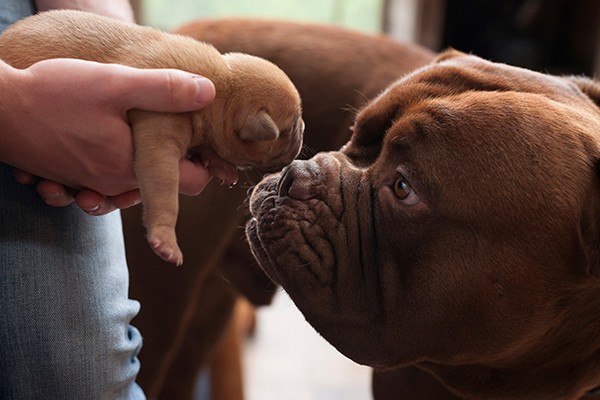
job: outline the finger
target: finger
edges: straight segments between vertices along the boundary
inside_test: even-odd
[[[15,168],[13,171],[13,175],[18,183],[25,184],[32,184],[36,183],[39,179],[38,177],[25,171]]]
[[[180,162],[180,181],[179,190],[181,194],[192,196],[198,195],[203,192],[210,181],[212,177],[209,170],[198,163],[185,159]]]
[[[111,203],[116,207],[120,209],[126,209],[141,203],[141,195],[139,190],[133,190],[128,192],[114,196],[111,196],[110,199]]]
[[[128,75],[126,86],[121,86],[121,90],[128,87],[121,98],[128,109],[136,108],[150,111],[165,112],[187,112],[199,109],[209,104],[214,98],[216,93],[215,86],[209,79],[186,72],[172,69],[150,69],[138,70],[131,68]]]
[[[42,198],[45,203],[51,206],[56,207],[64,207],[69,205],[74,202],[73,196],[64,185],[51,181],[42,179],[37,185],[36,189],[39,194]]]
[[[76,195],[75,200],[76,204],[85,212],[90,215],[95,216],[105,215],[106,214],[116,210],[116,208],[107,197],[97,192],[90,190],[82,190]]]

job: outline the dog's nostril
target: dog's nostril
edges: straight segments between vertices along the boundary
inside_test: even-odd
[[[282,175],[278,183],[277,188],[278,195],[281,197],[288,197],[299,200],[308,200],[315,197],[315,186],[314,177],[304,163],[300,161],[296,161],[282,171]]]
[[[301,135],[304,133],[305,129],[305,121],[304,123],[303,119],[299,119],[299,123],[298,134]]]
[[[278,183],[277,188],[278,196],[280,197],[284,197],[288,196],[289,189],[291,186],[293,181],[293,177],[291,172],[290,171],[291,169],[292,168],[288,167],[283,170],[282,175]]]

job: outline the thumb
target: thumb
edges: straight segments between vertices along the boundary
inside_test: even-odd
[[[212,178],[210,171],[198,163],[188,159],[184,159],[180,161],[179,169],[180,167],[180,178],[179,193],[190,196],[194,196],[202,193],[211,180]]]
[[[131,75],[127,80],[128,91],[126,90],[122,99],[128,109],[140,109],[159,112],[189,112],[205,107],[213,100],[216,94],[215,86],[209,79],[183,71],[172,69],[141,69],[129,68]]]

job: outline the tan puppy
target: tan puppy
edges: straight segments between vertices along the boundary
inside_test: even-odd
[[[144,204],[144,224],[147,228],[148,241],[156,253],[166,260],[179,265],[184,259],[177,244],[174,230],[178,211],[178,161],[191,154],[198,154],[218,178],[230,184],[234,184],[237,178],[235,167],[259,166],[263,168],[281,167],[292,161],[299,152],[304,124],[301,119],[300,98],[294,86],[284,73],[273,64],[257,57],[236,53],[222,55],[211,46],[182,36],[166,33],[147,27],[124,23],[92,14],[76,11],[51,11],[27,18],[13,25],[0,36],[0,59],[18,68],[25,68],[38,61],[50,58],[75,58],[108,63],[116,63],[142,68],[176,68],[202,75],[212,80],[216,86],[217,98],[210,106],[199,112],[180,114],[161,114],[133,110],[129,114],[135,146],[135,168]]]
[[[352,138],[341,151],[318,154],[309,161],[295,161],[281,173],[265,178],[252,193],[250,209],[254,217],[246,227],[253,251],[265,271],[284,287],[315,329],[347,357],[380,370],[412,365],[433,375],[454,395],[464,399],[571,400],[587,397],[600,387],[600,208],[600,83],[589,80],[556,77],[495,63],[451,51],[440,56],[437,61],[399,80],[358,114]],[[426,397],[428,392],[407,380],[394,398],[422,399],[455,397]]]

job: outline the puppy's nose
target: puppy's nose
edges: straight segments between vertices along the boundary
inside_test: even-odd
[[[298,135],[298,136],[302,136],[304,134],[305,128],[305,124],[302,118],[299,118],[297,122],[296,131]]]
[[[293,162],[282,171],[281,177],[277,186],[278,195],[281,197],[288,197],[299,200],[308,200],[315,197],[315,192],[316,184],[314,171],[312,171],[311,165],[306,161],[299,161],[297,160]]]

